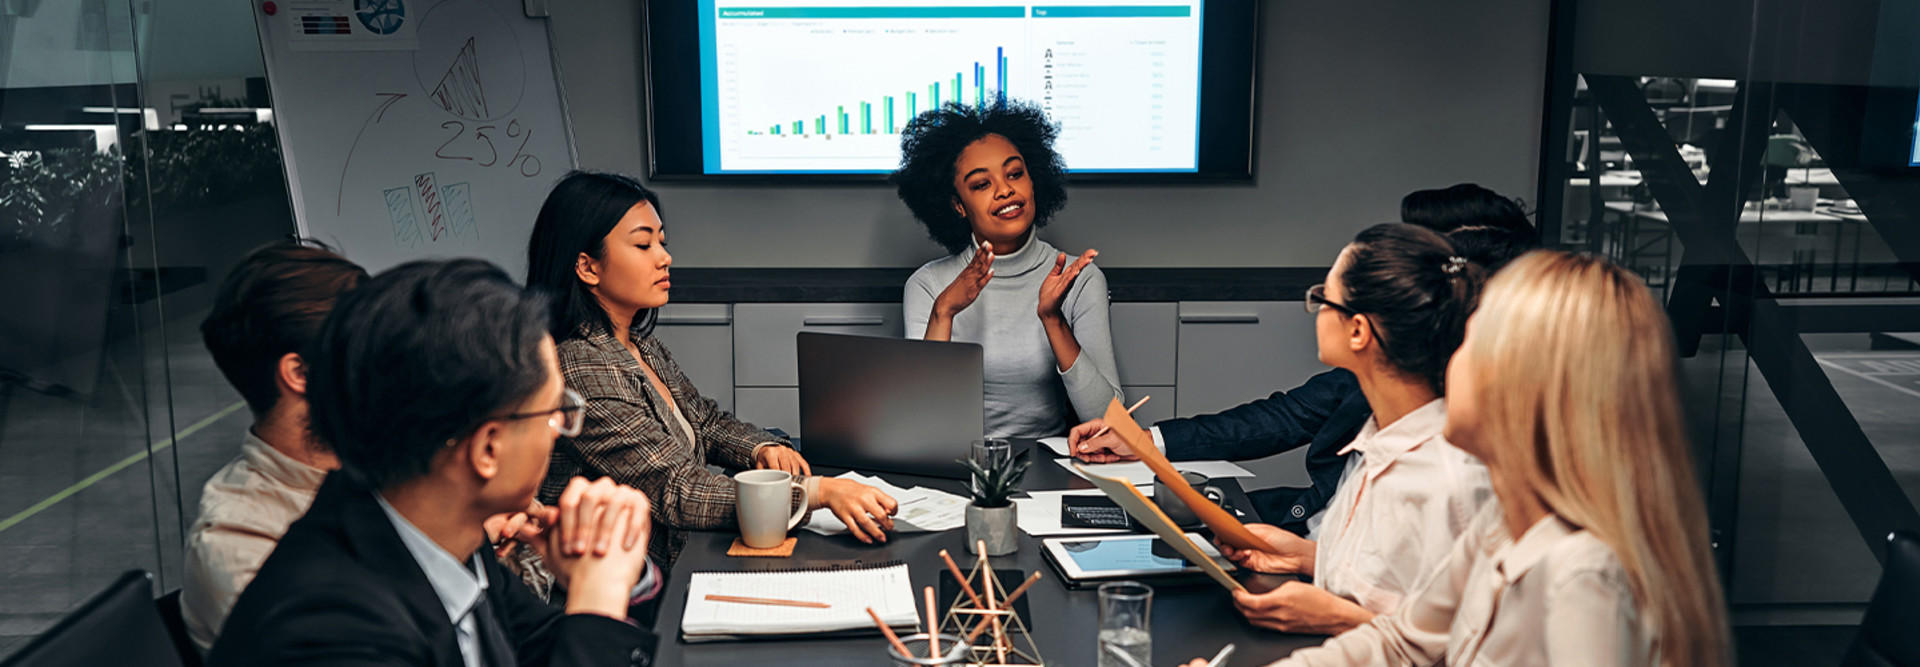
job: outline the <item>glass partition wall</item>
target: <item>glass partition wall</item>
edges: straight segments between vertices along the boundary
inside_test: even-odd
[[[197,511],[200,484],[236,453],[251,416],[208,358],[197,331],[217,284],[236,261],[252,248],[294,232],[249,4],[203,0],[8,0],[0,5],[0,553],[0,656],[10,652],[127,569],[153,572],[160,594],[181,585],[181,535]]]
[[[1895,2],[1826,3],[1809,0],[1714,0],[1691,2],[1560,0],[1556,4],[1542,159],[1541,224],[1558,245],[1606,255],[1639,272],[1666,302],[1682,352],[1685,400],[1743,664],[1837,664],[1879,577],[1886,538],[1893,529],[1920,530],[1920,284],[1920,167],[1914,128],[1920,101],[1920,10]]]

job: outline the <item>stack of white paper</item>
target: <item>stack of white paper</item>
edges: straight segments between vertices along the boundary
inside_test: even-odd
[[[1083,477],[1075,467],[1076,463],[1097,475],[1124,480],[1136,486],[1151,484],[1154,480],[1154,474],[1144,462],[1135,461],[1131,462],[1098,464],[1081,463],[1071,459],[1061,458],[1054,461],[1059,465]],[[1233,463],[1226,461],[1182,461],[1172,463],[1177,470],[1196,473],[1212,478],[1231,478],[1254,477],[1253,473]]]
[[[864,476],[856,472],[848,472],[836,477],[872,486],[892,497],[899,505],[894,521],[895,532],[941,532],[962,527],[965,523],[965,508],[970,500],[960,496],[924,487],[900,488],[877,477]],[[836,535],[847,531],[847,526],[828,509],[822,508],[813,512],[806,529],[822,535]]]
[[[879,567],[820,570],[741,572],[697,572],[690,576],[688,600],[681,622],[681,631],[688,642],[758,635],[788,635],[874,629],[866,610],[871,607],[890,627],[911,627],[920,621],[906,564],[891,564]],[[827,608],[771,607],[705,599],[709,595],[781,599],[823,603]]]
[[[1069,438],[1065,437],[1056,436],[1054,437],[1044,437],[1036,440],[1041,444],[1047,447],[1058,456],[1071,456]]]

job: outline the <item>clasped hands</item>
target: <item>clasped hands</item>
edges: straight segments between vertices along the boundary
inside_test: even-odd
[[[644,573],[651,527],[650,501],[641,492],[603,477],[591,482],[582,477],[572,478],[554,506],[534,502],[523,512],[495,515],[482,524],[497,556],[504,557],[521,543],[533,548],[560,585],[568,588],[567,613],[594,613],[624,620],[631,590]]]

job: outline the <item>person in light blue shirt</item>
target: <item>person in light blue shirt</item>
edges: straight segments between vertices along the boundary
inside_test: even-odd
[[[525,291],[491,263],[472,259],[412,262],[383,273],[342,297],[304,354],[313,437],[337,454],[342,467],[323,481],[309,509],[286,533],[237,602],[206,662],[212,667],[291,664],[505,667],[517,665],[650,667],[657,637],[629,621],[630,608],[657,590],[658,575],[646,558],[651,515],[645,495],[605,478],[592,482],[574,477],[553,507],[532,506],[556,438],[579,433],[584,401],[563,385],[543,297]],[[548,605],[486,551],[515,543],[533,547],[567,592],[564,606]],[[520,511],[527,513],[492,545],[485,525],[490,517]]]

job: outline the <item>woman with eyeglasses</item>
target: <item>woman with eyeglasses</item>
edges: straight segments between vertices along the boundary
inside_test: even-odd
[[[567,385],[584,400],[583,417],[575,432],[556,445],[540,500],[552,503],[572,476],[607,477],[642,490],[651,501],[656,526],[649,552],[656,562],[671,565],[692,530],[735,529],[735,484],[728,476],[707,470],[709,463],[729,469],[779,469],[804,479],[813,508],[828,507],[861,542],[885,541],[898,503],[878,489],[852,481],[811,476],[810,466],[786,439],[739,420],[699,392],[683,374],[663,344],[652,335],[657,309],[669,303],[671,255],[665,250],[666,232],[657,195],[629,176],[575,171],[558,182],[538,214],[528,247],[528,287],[549,293],[553,305],[552,332]]]
[[[1450,407],[1445,435],[1485,461],[1498,496],[1474,520],[1405,606],[1316,647],[1301,650],[1275,665],[1609,665],[1715,667],[1731,664],[1726,611],[1713,560],[1706,513],[1692,465],[1676,378],[1676,355],[1665,311],[1639,277],[1604,258],[1539,250],[1519,259],[1492,281],[1447,372]]]
[[[1323,283],[1307,290],[1306,309],[1314,314],[1320,361],[1352,372],[1374,414],[1340,453],[1352,452],[1331,503],[1305,538],[1263,523],[1248,526],[1282,555],[1222,547],[1223,553],[1243,567],[1262,572],[1313,575],[1313,584],[1291,581],[1266,593],[1235,592],[1235,604],[1255,625],[1285,632],[1337,634],[1395,609],[1445,555],[1492,492],[1484,466],[1441,436],[1446,419],[1443,385],[1447,362],[1461,341],[1483,279],[1480,267],[1455,254],[1447,239],[1430,230],[1399,222],[1369,227],[1341,252]]]

